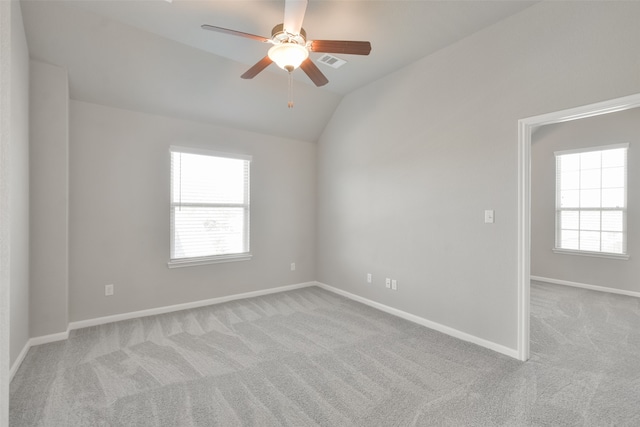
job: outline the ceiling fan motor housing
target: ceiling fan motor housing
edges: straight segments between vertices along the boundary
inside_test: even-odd
[[[300,30],[300,34],[295,34],[287,33],[284,29],[284,24],[281,23],[273,27],[271,34],[273,43],[294,43],[305,46],[306,44],[306,32],[302,27]]]

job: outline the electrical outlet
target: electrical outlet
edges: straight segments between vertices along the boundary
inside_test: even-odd
[[[391,280],[390,278],[386,278],[385,283],[386,288],[391,288]]]
[[[392,279],[391,282],[391,289],[395,291],[396,289],[397,291],[397,281],[396,279]]]
[[[105,296],[110,296],[114,295],[114,285],[112,284],[108,284],[106,285],[105,286]]]
[[[295,271],[296,269],[296,265],[295,263],[291,263],[290,267],[291,271]]]
[[[371,273],[367,273],[367,283],[372,283],[372,275]]]

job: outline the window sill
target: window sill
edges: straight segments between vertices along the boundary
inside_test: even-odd
[[[626,254],[622,254],[610,253],[598,252],[582,251],[565,249],[553,248],[553,252],[555,253],[569,255],[573,255],[593,257],[622,260],[628,260],[630,255]]]
[[[190,258],[171,260],[167,263],[168,268],[176,268],[194,266],[213,264],[231,262],[247,261],[252,259],[252,253],[243,253],[241,254],[236,254],[224,255],[209,257],[204,257]]]

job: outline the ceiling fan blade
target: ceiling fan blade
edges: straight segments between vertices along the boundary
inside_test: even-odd
[[[307,6],[308,0],[286,0],[285,3],[284,19],[283,23],[284,31],[293,34],[300,34],[301,29]]]
[[[313,82],[317,87],[322,86],[328,83],[328,79],[308,57],[300,66],[300,67],[307,75]]]
[[[246,79],[251,79],[262,71],[273,62],[268,56],[266,56],[262,59],[243,74],[242,73],[241,78]]]
[[[369,55],[371,49],[371,45],[369,41],[349,41],[327,40],[315,40],[311,42],[310,50],[314,52],[346,54],[363,55]]]
[[[256,35],[238,31],[224,28],[205,24],[200,28],[207,30],[243,37],[263,42],[270,42],[271,39],[264,37]]]

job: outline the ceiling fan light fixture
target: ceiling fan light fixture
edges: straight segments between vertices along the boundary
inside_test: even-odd
[[[309,52],[306,47],[295,43],[281,43],[270,48],[267,56],[281,68],[289,72],[291,72],[302,64],[309,56]]]

